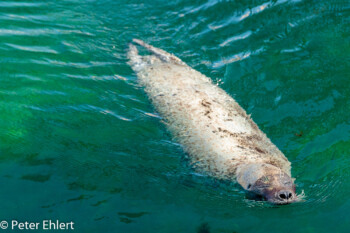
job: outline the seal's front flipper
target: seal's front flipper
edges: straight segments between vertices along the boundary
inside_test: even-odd
[[[181,65],[186,65],[183,61],[174,55],[167,52],[161,49],[157,48],[154,47],[148,44],[141,40],[137,39],[133,39],[133,41],[134,43],[146,48],[148,50],[164,62],[175,63]]]

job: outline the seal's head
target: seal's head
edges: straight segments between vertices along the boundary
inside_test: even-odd
[[[250,164],[240,168],[237,178],[238,182],[242,185],[242,187],[248,191],[253,193],[258,196],[267,201],[274,204],[288,204],[296,201],[297,199],[295,189],[294,180],[287,174],[281,170],[281,169],[269,164]]]
[[[268,174],[262,177],[255,182],[248,190],[260,196],[264,199],[274,204],[288,204],[295,201],[296,199],[295,186],[292,179],[288,175],[281,171],[280,174]]]

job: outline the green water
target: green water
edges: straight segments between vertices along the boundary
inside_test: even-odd
[[[215,232],[219,233],[274,232],[312,233],[349,232],[350,226],[350,156],[349,13],[349,3],[344,0],[250,0],[230,1],[208,0],[147,1],[125,0],[1,0],[0,5],[0,209],[0,220],[39,221],[50,219],[75,223],[75,232]],[[292,173],[296,179],[297,193],[306,192],[305,202],[287,206],[275,207],[248,199],[245,194],[237,185],[221,182],[194,172],[189,165],[180,145],[174,142],[141,88],[137,84],[135,75],[127,64],[126,53],[127,44],[134,36],[177,55],[191,66],[210,77],[241,104],[261,128],[292,162]]]

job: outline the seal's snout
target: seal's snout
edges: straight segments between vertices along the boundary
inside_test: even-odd
[[[268,199],[268,201],[274,204],[281,205],[288,204],[292,203],[296,201],[296,198],[295,189],[283,189],[279,191],[277,191],[276,190],[275,195],[271,196]]]
[[[296,191],[294,181],[289,175],[283,172],[278,168],[271,165],[265,165],[267,166],[256,167],[250,170],[248,168],[246,171],[247,176],[249,175],[251,176],[247,178],[252,178],[252,173],[257,175],[253,178],[260,177],[251,185],[247,185],[247,190],[253,193],[265,200],[273,204],[281,205],[288,204],[295,202],[297,199]]]
[[[278,192],[278,196],[281,200],[285,200],[288,201],[288,200],[293,198],[293,193],[290,191],[286,190],[282,190]]]

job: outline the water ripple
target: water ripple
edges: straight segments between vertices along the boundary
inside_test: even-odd
[[[4,13],[6,14],[1,14],[0,17],[1,20],[18,21],[27,21],[36,22],[38,21],[43,22],[47,22],[51,20],[52,20],[49,16],[45,15],[24,14],[18,15],[20,14],[8,14]]]
[[[0,36],[23,36],[34,37],[39,36],[58,35],[75,34],[87,36],[96,36],[92,33],[79,30],[72,30],[54,29],[50,28],[32,29],[25,28],[7,29],[2,29],[4,28],[0,29]]]
[[[14,48],[18,50],[21,50],[31,52],[45,53],[58,54],[58,51],[55,50],[50,48],[49,46],[29,46],[17,45],[8,43],[4,43],[8,46]]]
[[[209,28],[213,30],[215,30],[220,29],[229,25],[238,23],[244,20],[249,17],[253,16],[273,7],[277,6],[284,3],[290,2],[292,1],[286,0],[279,0],[277,1],[272,1],[266,2],[258,6],[246,10],[241,14],[237,14],[230,17],[224,20],[223,20],[221,24],[209,24]]]
[[[17,2],[10,1],[12,2],[5,1],[1,1],[0,3],[0,7],[12,8],[13,7],[39,7],[45,5],[46,5],[46,3],[40,2],[21,2],[15,1]]]
[[[228,64],[235,63],[233,62],[241,61],[248,58],[252,55],[256,55],[264,51],[264,48],[260,48],[254,51],[245,51],[238,54],[235,54],[230,57],[214,62],[212,65],[213,68],[219,68],[224,66]]]
[[[332,146],[340,141],[342,141],[346,142],[350,140],[350,124],[348,123],[343,123],[339,124],[330,131],[322,135],[317,136],[313,141],[307,144],[300,152],[298,157],[298,160],[302,160],[309,156],[316,153],[322,152],[326,150]]]
[[[245,39],[249,37],[251,34],[252,36],[252,31],[247,31],[243,33],[238,35],[233,36],[227,39],[218,46],[222,46],[221,47],[227,46],[232,42]]]

